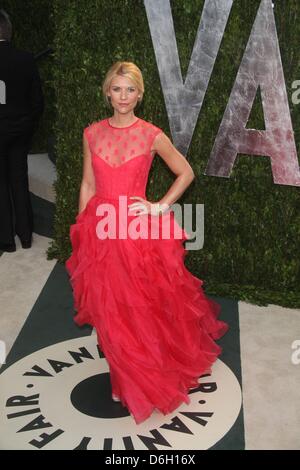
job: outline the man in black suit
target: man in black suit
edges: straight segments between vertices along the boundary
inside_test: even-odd
[[[14,48],[11,43],[12,27],[8,14],[2,9],[0,13],[0,218],[0,250],[10,252],[16,251],[15,234],[19,237],[23,248],[30,248],[32,243],[33,221],[33,216],[28,183],[28,165],[27,158],[32,142],[32,138],[44,109],[44,100],[40,77],[33,53]]]

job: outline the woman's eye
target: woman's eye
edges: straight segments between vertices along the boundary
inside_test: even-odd
[[[130,88],[128,89],[130,92],[134,92],[135,90],[135,88]],[[113,88],[113,91],[117,91],[116,92],[120,91],[120,88]]]

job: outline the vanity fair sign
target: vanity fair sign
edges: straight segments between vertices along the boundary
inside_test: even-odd
[[[126,407],[111,400],[111,393],[108,363],[99,349],[93,335],[85,337],[67,340],[38,350],[16,362],[0,375],[0,449],[15,450],[155,450],[208,449],[222,439],[234,425],[241,410],[242,402],[242,395],[239,381],[230,367],[218,359],[214,365],[211,372],[202,376],[198,387],[189,393],[190,404],[184,403],[173,412],[166,415],[156,411],[145,421],[137,425]]]
[[[229,178],[238,154],[265,156],[270,157],[270,163],[274,184],[300,186],[300,173],[292,123],[290,113],[273,8],[272,0],[261,0],[252,29],[211,153],[204,175]],[[173,140],[175,145],[183,154],[187,153],[198,118],[231,10],[233,4],[233,0],[206,0],[204,6],[184,84],[183,83],[170,2],[166,0],[144,0],[148,20]],[[265,130],[245,129],[258,88],[260,88],[265,122]]]

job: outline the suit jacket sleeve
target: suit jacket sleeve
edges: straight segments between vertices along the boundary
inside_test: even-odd
[[[32,79],[29,97],[30,117],[35,128],[38,124],[38,122],[43,113],[44,109],[44,99],[41,81],[38,68],[36,61],[33,55],[32,72]]]

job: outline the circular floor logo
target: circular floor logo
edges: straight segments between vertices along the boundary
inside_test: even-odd
[[[135,449],[154,450],[207,449],[220,440],[231,428],[238,416],[242,401],[240,385],[231,370],[222,361],[217,360],[212,369],[212,373],[201,378],[199,387],[189,393],[191,401],[188,405],[184,403],[172,413],[164,415],[156,411],[144,422],[137,425],[129,412],[122,404],[112,401],[108,362],[97,349],[96,335],[61,342],[40,350],[24,358],[11,366],[0,375],[0,449],[56,449],[129,450]]]

